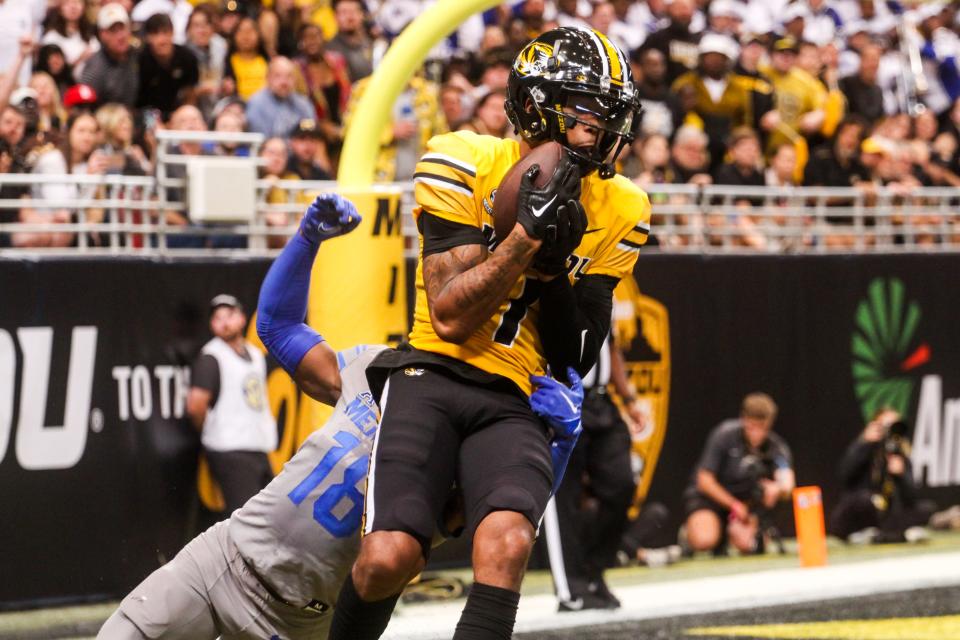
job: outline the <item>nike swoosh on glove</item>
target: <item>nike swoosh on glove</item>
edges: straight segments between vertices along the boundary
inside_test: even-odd
[[[362,219],[354,204],[349,200],[338,194],[329,193],[318,196],[307,209],[300,223],[300,235],[315,245],[325,240],[347,234],[359,225]]]
[[[541,169],[537,164],[531,165],[521,178],[518,194],[517,209],[517,221],[531,238],[552,242],[557,238],[557,216],[559,208],[572,199],[577,200],[580,195],[580,170],[570,159],[568,154],[564,153],[548,183],[541,188],[535,186],[534,181]]]

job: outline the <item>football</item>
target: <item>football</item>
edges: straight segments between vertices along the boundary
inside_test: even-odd
[[[493,215],[496,238],[501,241],[511,233],[515,226],[517,218],[517,209],[519,190],[522,177],[529,167],[535,164],[539,165],[540,171],[534,180],[535,187],[541,188],[549,182],[564,156],[564,148],[559,143],[551,141],[537,146],[513,165],[504,176],[498,186],[493,204]]]

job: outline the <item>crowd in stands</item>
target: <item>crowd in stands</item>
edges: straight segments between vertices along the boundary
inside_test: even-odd
[[[905,196],[918,186],[960,187],[960,25],[956,2],[901,0],[515,0],[470,18],[436,47],[393,106],[392,121],[382,134],[376,180],[408,182],[426,142],[435,133],[459,129],[500,136],[514,136],[501,105],[514,55],[530,38],[557,26],[588,26],[608,34],[627,54],[644,109],[635,126],[636,139],[619,164],[622,173],[653,193],[655,205],[681,196],[657,195],[657,184],[856,187],[868,206],[879,190]],[[433,2],[429,0],[233,0],[193,3],[186,0],[2,0],[0,14],[0,173],[151,175],[156,159],[156,131],[161,128],[262,133],[269,141],[261,147],[263,177],[316,180],[334,177],[350,113],[392,40]],[[776,250],[763,225],[797,222],[771,211],[769,199],[742,196],[720,214],[680,223],[727,228],[725,242]],[[0,222],[58,223],[78,218],[76,209],[0,209]],[[68,246],[78,240],[70,233],[0,234],[0,246]],[[0,198],[84,195],[54,184],[25,190],[0,181]],[[199,145],[192,153],[243,155],[246,147]],[[655,216],[653,238],[664,244],[689,244],[693,235],[657,233]],[[190,225],[188,214],[168,212],[167,224]],[[845,212],[825,218],[839,228],[851,220]],[[838,233],[826,241],[851,244],[853,235]],[[819,241],[798,233],[793,243],[803,245]],[[290,224],[286,216],[273,216],[270,224]],[[944,226],[943,218],[919,221]]]

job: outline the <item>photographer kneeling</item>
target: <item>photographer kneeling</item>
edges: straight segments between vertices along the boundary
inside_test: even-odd
[[[713,551],[718,554],[725,554],[727,541],[744,554],[757,552],[762,541],[760,536],[761,526],[777,503],[790,497],[795,481],[790,450],[785,441],[771,430],[778,408],[767,393],[751,393],[744,398],[739,418],[724,421],[710,433],[702,455],[684,495],[686,515],[686,541],[690,551]]]
[[[897,411],[888,407],[878,411],[859,436],[848,448],[838,468],[844,488],[839,503],[830,516],[830,533],[851,543],[920,541],[929,538],[924,526],[933,510],[932,506],[917,500],[910,456],[910,446],[906,436],[908,428]]]

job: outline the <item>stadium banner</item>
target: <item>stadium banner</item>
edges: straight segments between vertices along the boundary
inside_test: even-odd
[[[166,261],[142,259],[46,260],[0,260],[0,429],[0,568],[0,608],[119,597],[174,554],[214,517],[199,508],[196,483],[199,437],[184,415],[191,363],[208,336],[208,303],[216,293],[236,294],[250,315],[254,309],[269,260]],[[296,407],[282,408],[271,398],[282,418]],[[281,443],[289,430],[281,419]],[[287,442],[287,458],[294,448]]]
[[[624,355],[627,379],[642,407],[645,423],[641,431],[632,435],[631,463],[637,483],[631,515],[635,517],[649,490],[667,429],[670,385],[670,354],[669,315],[663,305],[656,300],[641,293],[634,278],[623,278],[614,292],[614,306],[612,331],[616,344]],[[614,394],[615,402],[621,403],[621,399]]]
[[[207,304],[213,295],[226,291],[239,297],[251,315],[269,260],[0,259],[0,503],[0,568],[0,608],[120,597],[211,522],[197,494],[199,438],[184,415],[190,363],[208,337]],[[960,292],[945,286],[945,275],[960,271],[960,255],[808,256],[705,256],[642,254],[636,269],[636,285],[616,306],[617,323],[626,322],[626,308],[636,315],[635,327],[625,329],[628,367],[639,396],[649,401],[652,435],[634,446],[645,466],[639,470],[648,499],[666,503],[679,525],[682,492],[712,426],[737,413],[742,396],[757,389],[770,393],[781,407],[776,427],[793,449],[799,484],[821,486],[826,514],[837,502],[836,464],[874,409],[886,403],[903,409],[910,427],[914,466],[924,494],[943,507],[960,502]],[[286,375],[272,364],[267,385],[280,433],[276,469],[317,424],[304,417],[300,395]],[[469,558],[462,540],[435,549],[432,566],[465,565]],[[339,315],[310,320],[326,335],[325,322],[357,316],[357,305],[348,304]],[[340,273],[332,264],[320,274],[324,282]],[[395,295],[410,302],[412,287]],[[792,532],[788,513],[781,527]]]
[[[669,424],[648,496],[670,507],[673,525],[679,525],[683,517],[681,495],[698,460],[709,431],[722,420],[738,415],[741,399],[752,390],[768,392],[780,406],[774,429],[786,439],[793,453],[798,485],[820,485],[826,516],[837,503],[840,487],[836,470],[841,456],[877,409],[887,404],[900,410],[910,428],[908,435],[915,476],[923,497],[934,500],[941,509],[960,502],[960,331],[960,289],[949,286],[950,276],[960,268],[960,255],[934,254],[803,256],[712,256],[641,254],[635,272],[640,291],[663,306],[669,316],[670,371]],[[792,518],[787,508],[777,521],[783,531],[793,533]]]

